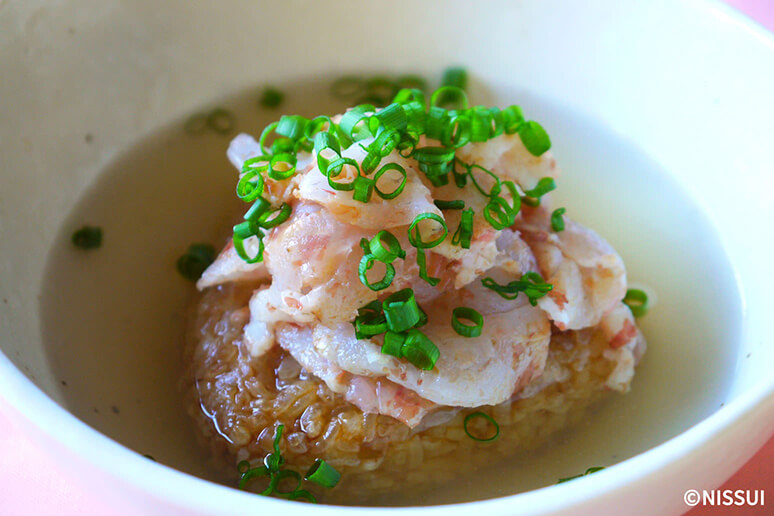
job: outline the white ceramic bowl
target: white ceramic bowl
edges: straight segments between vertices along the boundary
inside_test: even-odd
[[[57,346],[73,336],[41,320],[48,299],[65,299],[76,283],[45,284],[47,261],[67,230],[65,218],[87,187],[117,155],[145,135],[213,99],[260,84],[334,75],[347,70],[438,72],[452,62],[468,65],[479,89],[497,102],[520,102],[540,113],[541,99],[626,140],[671,176],[671,188],[685,192],[684,197],[644,202],[638,190],[619,200],[621,207],[633,202],[641,219],[667,209],[696,241],[692,275],[725,288],[709,293],[718,300],[696,299],[704,314],[711,332],[706,349],[697,341],[664,338],[652,322],[651,353],[656,358],[641,371],[641,396],[657,396],[647,416],[626,413],[630,419],[650,417],[639,448],[630,442],[622,462],[590,477],[556,486],[470,504],[404,509],[404,514],[620,514],[676,514],[685,510],[683,491],[717,487],[760,447],[774,429],[774,349],[768,324],[774,280],[769,268],[774,251],[771,143],[774,139],[774,38],[720,3],[708,2],[438,2],[409,3],[223,1],[205,7],[188,2],[101,2],[81,0],[56,2],[0,1],[0,238],[4,254],[0,266],[0,391],[41,444],[51,449],[78,475],[114,502],[146,514],[237,514],[279,510],[296,514],[375,513],[380,509],[346,509],[297,505],[242,493],[145,460],[122,444],[140,451],[173,441],[176,436],[142,430],[153,423],[144,409],[128,409],[115,421],[89,416],[88,403],[110,403],[100,389],[129,403],[135,393],[105,371],[103,383],[86,383],[73,393],[61,384],[62,365],[99,360],[105,342],[88,343],[76,354]],[[665,236],[643,235],[651,242],[648,259],[664,258],[659,273],[670,279],[670,253],[680,247]],[[681,288],[683,305],[659,301],[663,317],[678,322],[694,291],[690,283]],[[583,127],[562,127],[561,119],[553,119],[556,153],[561,159],[563,138],[580,137]],[[590,154],[620,160],[622,170],[630,166],[626,156],[590,142]],[[140,267],[114,271],[122,289],[144,275]],[[673,408],[684,405],[684,418],[671,409],[663,422],[651,420],[661,402]],[[614,243],[627,241],[612,234],[620,224],[598,220]],[[186,298],[174,289],[169,302],[178,307]],[[657,385],[685,387],[684,391],[658,390]],[[698,392],[712,393],[697,409]],[[584,170],[583,160],[564,168]],[[172,449],[167,463],[181,463]],[[88,308],[111,313],[111,305]],[[638,256],[625,256],[637,270]],[[76,323],[81,308],[71,306]],[[702,229],[707,219],[715,232]]]

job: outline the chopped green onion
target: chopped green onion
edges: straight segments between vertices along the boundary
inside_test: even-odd
[[[247,483],[252,479],[264,476],[271,477],[271,473],[267,467],[263,466],[259,466],[252,468],[247,460],[244,460],[239,463],[237,467],[240,474],[240,479],[237,487],[241,490],[245,489]],[[259,494],[266,496],[272,493],[274,489],[270,482],[269,488],[261,493]]]
[[[524,117],[521,108],[516,105],[511,105],[503,110],[502,114],[504,127],[504,132],[507,134],[512,134],[516,133],[524,122]]]
[[[387,331],[387,323],[382,313],[377,316],[360,316],[355,319],[355,327],[356,337],[359,339],[366,339],[376,335],[379,335]]]
[[[600,466],[598,467],[592,467],[587,469],[584,473],[577,475],[565,478],[560,478],[557,483],[562,483],[589,475],[604,469],[606,468]]]
[[[305,499],[312,503],[317,503],[317,499],[307,490],[299,489],[289,495],[288,498],[290,500],[296,500]]]
[[[453,162],[452,171],[455,181],[455,185],[459,188],[464,188],[467,183],[467,179],[469,172],[469,167],[462,161],[455,157]],[[457,166],[460,165],[466,170],[461,173],[457,171]]]
[[[215,108],[206,116],[206,123],[209,128],[215,132],[221,134],[228,134],[234,129],[235,123],[235,119],[233,114],[224,108]]]
[[[369,249],[374,258],[385,263],[390,263],[397,258],[405,258],[406,254],[402,249],[398,240],[393,234],[386,230],[382,230],[375,235],[369,242]]]
[[[520,212],[521,206],[521,198],[517,189],[513,181],[507,180],[506,181],[502,181],[502,185],[504,185],[511,195],[512,203],[509,207],[511,218],[510,226],[515,222],[516,215]]]
[[[450,67],[445,70],[442,79],[442,94],[436,99],[436,103],[431,101],[432,105],[448,104],[456,102],[460,99],[460,91],[464,95],[467,88],[467,72],[465,68],[459,67]],[[467,107],[467,98],[465,101],[465,107]]]
[[[355,76],[345,76],[335,80],[331,87],[331,92],[335,97],[342,98],[352,97],[361,93],[365,88],[365,82],[362,78]]]
[[[463,89],[455,86],[442,86],[432,94],[430,102],[431,106],[438,107],[442,104],[458,103],[456,107],[459,110],[467,110],[469,106],[467,95]]]
[[[263,156],[258,156],[247,160],[243,163],[242,170],[243,175],[240,178],[237,185],[237,196],[245,202],[252,202],[263,194],[264,182],[261,172],[268,169],[270,158]],[[259,162],[262,164],[256,166]]]
[[[514,217],[512,213],[511,208],[502,197],[493,197],[483,210],[484,217],[494,229],[501,230],[508,227],[514,223]]]
[[[292,141],[296,141],[305,136],[305,129],[309,122],[308,118],[298,115],[283,115],[278,122],[275,132],[280,135],[288,138]]]
[[[354,159],[348,158],[340,158],[329,164],[327,171],[328,183],[334,190],[341,191],[349,191],[354,190],[356,177],[361,177],[359,174],[359,168],[358,164]],[[344,166],[352,166],[357,170],[355,178],[350,183],[342,182],[337,182],[333,181],[333,177],[338,177],[344,171]]]
[[[369,202],[374,189],[374,182],[372,179],[358,175],[354,181],[354,186],[353,199],[365,203]]]
[[[435,200],[434,203],[440,210],[452,210],[463,209],[465,206],[465,202],[462,200],[454,200],[450,201],[442,200]]]
[[[402,358],[401,350],[405,340],[405,334],[401,333],[396,333],[388,330],[385,334],[383,344],[381,348],[381,353],[393,356],[398,358]]]
[[[467,415],[464,419],[463,427],[466,434],[472,439],[479,442],[488,442],[496,440],[500,434],[500,429],[498,423],[489,415],[479,411]],[[468,428],[469,422],[478,418],[484,419],[492,425],[493,425],[495,431],[493,435],[484,438],[473,435]]]
[[[527,297],[532,306],[537,306],[537,300],[545,295],[552,290],[553,286],[545,282],[538,272],[527,272],[518,280],[512,281],[506,285],[500,285],[495,280],[490,277],[485,278],[481,281],[483,286],[497,292],[501,297],[511,300],[516,299],[519,293],[523,292]]]
[[[524,145],[531,154],[535,156],[540,156],[551,148],[551,143],[548,134],[540,124],[534,121],[528,121],[519,125],[518,134]]]
[[[272,87],[267,87],[263,90],[260,101],[260,105],[266,108],[274,108],[279,106],[282,102],[284,98],[284,94],[276,88]]]
[[[315,138],[319,133],[323,131],[323,128],[327,123],[329,130],[333,125],[332,121],[330,117],[324,115],[320,115],[310,120],[306,126],[304,136],[309,141],[314,142]]]
[[[553,211],[551,215],[551,225],[554,232],[560,232],[565,229],[565,225],[563,217],[562,217],[566,211],[566,208],[562,207]]]
[[[263,153],[267,155],[272,155],[272,150],[265,145],[271,135],[275,130],[279,123],[280,122],[273,122],[264,128],[259,138],[259,145]]]
[[[466,69],[462,67],[449,67],[444,71],[441,83],[444,86],[453,86],[465,90],[467,89],[467,84],[468,78]]]
[[[372,136],[369,126],[370,113],[376,112],[376,108],[370,104],[361,104],[349,110],[342,116],[339,127],[343,133],[354,141],[358,141]]]
[[[628,289],[624,298],[623,301],[630,309],[633,316],[638,318],[644,316],[647,312],[649,308],[648,303],[648,296],[643,290],[637,289]]]
[[[469,250],[473,234],[473,224],[474,210],[469,208],[462,211],[460,223],[457,230],[452,237],[452,245],[458,245],[463,248],[468,249]]]
[[[525,204],[535,207],[540,205],[540,201],[542,196],[556,189],[556,184],[554,179],[550,177],[543,177],[538,181],[537,185],[533,188],[524,192],[525,196],[522,200]]]
[[[484,196],[492,198],[497,196],[501,190],[501,181],[498,176],[489,170],[477,164],[467,166],[467,172],[470,177],[473,184],[478,191]],[[484,191],[484,190],[477,180],[473,172],[474,168],[482,171],[494,180],[489,192]]]
[[[407,173],[404,167],[396,163],[387,163],[377,172],[373,178],[375,191],[379,197],[386,200],[396,198],[404,189],[407,182]],[[386,193],[381,190],[378,185],[378,181],[384,174],[391,170],[397,170],[402,176],[402,181],[392,192]]]
[[[385,299],[382,304],[388,327],[390,331],[397,332],[402,332],[414,327],[420,319],[420,311],[415,299],[413,290],[409,287],[392,294]]]
[[[233,243],[235,250],[240,257],[249,264],[260,262],[263,260],[264,245],[262,240],[264,235],[257,223],[253,221],[245,221],[233,227]],[[258,237],[259,249],[254,257],[249,257],[244,247],[244,241],[253,236]]]
[[[327,176],[328,169],[333,162],[341,159],[341,148],[338,139],[331,132],[320,132],[315,135],[314,140],[314,150],[317,156],[317,162],[319,170],[323,175]]]
[[[401,350],[402,356],[419,369],[428,370],[432,370],[441,353],[435,344],[423,333],[419,330],[415,329],[410,329],[407,333],[406,338]]]
[[[215,259],[215,250],[213,246],[208,244],[191,244],[185,254],[178,258],[177,263],[178,272],[184,277],[192,281],[198,280],[204,271]]]
[[[471,308],[465,307],[456,307],[452,313],[452,328],[460,335],[466,337],[477,337],[481,335],[484,321],[482,315],[477,311]],[[460,319],[466,319],[474,323],[474,325],[467,325],[460,321]]]
[[[277,226],[285,221],[290,217],[291,211],[291,206],[284,202],[278,209],[271,211],[267,210],[261,213],[257,220],[258,224],[262,227],[268,229]]]
[[[296,155],[289,153],[282,153],[272,156],[270,162],[270,167],[267,175],[272,179],[280,181],[290,178],[295,174],[296,168]]]
[[[265,198],[259,197],[245,214],[243,219],[247,221],[252,221],[258,224],[260,216],[265,212],[270,209],[271,205]]]
[[[440,282],[440,278],[430,277],[427,271],[427,261],[425,253],[423,249],[419,248],[417,250],[417,262],[419,269],[419,274],[420,278],[424,280],[432,286],[436,286]]]
[[[336,486],[340,480],[341,475],[337,470],[321,459],[316,459],[314,463],[305,475],[305,479],[316,483],[326,488],[332,488]]]
[[[408,231],[410,243],[415,247],[422,249],[435,247],[443,241],[448,233],[448,229],[446,224],[442,217],[433,213],[425,212],[416,216],[410,226]],[[435,239],[426,242],[422,240],[420,231],[418,225],[422,220],[428,220],[428,219],[439,223],[443,230],[440,236]]]
[[[367,273],[373,266],[373,265],[376,260],[372,255],[366,254],[361,259],[358,269],[359,278],[365,286],[374,291],[382,290],[390,286],[395,276],[395,269],[393,265],[388,263],[385,264],[385,275],[381,280],[375,283],[372,283],[368,280]]]
[[[77,230],[72,234],[71,239],[72,243],[78,248],[86,250],[98,248],[102,245],[102,230],[100,227],[90,226],[84,226]]]
[[[472,135],[472,126],[470,117],[463,113],[450,115],[447,125],[441,135],[441,142],[448,147],[458,148],[462,147],[471,141]]]

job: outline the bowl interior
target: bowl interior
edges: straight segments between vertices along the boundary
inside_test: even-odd
[[[565,3],[487,3],[502,16],[472,12],[464,2],[413,6],[417,19],[404,20],[378,7],[345,2],[333,9],[307,5],[308,16],[290,20],[281,6],[256,7],[242,2],[219,6],[218,15],[182,4],[150,8],[83,2],[45,8],[13,2],[0,19],[0,69],[10,71],[0,89],[0,161],[3,178],[0,233],[7,255],[0,265],[0,348],[36,385],[80,419],[124,445],[187,472],[213,479],[177,396],[182,323],[192,287],[175,273],[174,259],[193,241],[221,243],[240,206],[233,200],[234,173],[223,156],[228,140],[213,134],[193,138],[180,130],[187,115],[218,104],[235,110],[240,130],[257,133],[273,114],[255,110],[256,92],[268,81],[289,92],[287,110],[309,114],[337,110],[327,95],[327,84],[346,71],[419,72],[434,80],[449,63],[468,65],[474,80],[471,96],[477,103],[517,104],[549,130],[562,173],[557,204],[608,239],[624,256],[631,282],[649,286],[659,300],[642,325],[650,345],[631,392],[602,406],[586,424],[561,435],[552,446],[483,473],[475,482],[477,499],[543,486],[593,465],[617,463],[678,435],[758,385],[771,383],[764,365],[774,359],[774,350],[764,345],[766,314],[762,307],[774,279],[760,276],[773,244],[763,238],[773,214],[764,142],[774,134],[771,121],[757,105],[774,82],[755,65],[771,57],[771,50],[709,8],[675,7],[668,18],[655,20],[652,12],[610,2],[593,10],[597,17]],[[105,245],[96,253],[80,254],[67,245],[70,232],[86,223],[105,227]],[[384,19],[386,23],[320,37],[315,28],[345,12],[359,20]],[[468,498],[457,485],[422,498],[426,504]],[[301,34],[283,47],[267,51],[267,43],[282,33]],[[671,52],[675,41],[712,41]],[[655,22],[663,37],[642,45]],[[441,45],[449,33],[474,35]],[[306,50],[317,46],[337,50],[322,54]],[[746,131],[718,131],[742,124]],[[442,17],[428,27],[419,20]],[[384,40],[395,44],[385,53]]]

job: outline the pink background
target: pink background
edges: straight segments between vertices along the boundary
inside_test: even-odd
[[[129,512],[113,506],[63,471],[50,456],[48,450],[41,448],[27,438],[20,430],[12,418],[13,412],[0,397],[0,515],[77,515],[126,516]],[[767,489],[767,506],[755,508],[744,508],[744,514],[774,514],[774,436],[750,462],[725,483],[722,489]],[[742,11],[770,30],[774,31],[774,0],[727,0],[728,3]],[[704,507],[691,510],[687,516],[740,513],[726,507]]]

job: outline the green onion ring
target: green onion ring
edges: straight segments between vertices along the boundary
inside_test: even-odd
[[[564,213],[566,213],[566,208],[562,207],[553,211],[551,215],[551,226],[554,232],[560,232],[565,229],[565,225],[563,217]]]
[[[518,134],[524,145],[531,154],[535,156],[540,156],[551,148],[551,141],[545,129],[538,123],[534,121],[527,121],[519,126]]]
[[[402,356],[419,369],[426,370],[432,370],[440,355],[440,352],[435,344],[422,332],[416,329],[410,329],[407,333],[406,339],[402,347],[401,352]]]
[[[637,289],[628,289],[624,298],[623,301],[630,309],[633,316],[638,318],[644,316],[649,309],[648,302],[648,296],[643,290]]]
[[[401,352],[402,347],[405,340],[405,334],[393,332],[388,330],[385,334],[383,344],[381,348],[381,353],[400,358],[402,357]]]
[[[466,203],[462,200],[453,200],[449,201],[445,200],[435,200],[434,203],[440,210],[451,210],[464,209]]]
[[[483,210],[483,214],[485,218],[494,229],[501,230],[513,224],[514,218],[512,215],[511,207],[507,203],[502,197],[493,197]]]
[[[401,194],[405,187],[407,182],[407,173],[404,167],[396,163],[387,163],[379,169],[373,178],[374,184],[374,189],[379,197],[386,200],[392,199]],[[386,193],[381,190],[378,185],[378,181],[381,176],[389,170],[396,170],[401,174],[403,178],[401,183],[391,193]]]
[[[462,211],[460,223],[457,230],[452,237],[452,245],[458,245],[463,248],[468,249],[469,250],[473,234],[473,224],[474,210],[469,208]]]
[[[295,174],[296,168],[296,155],[288,153],[274,155],[271,159],[270,164],[270,168],[267,175],[272,179],[280,181],[290,178]],[[282,170],[274,167],[280,163],[284,163],[288,165],[287,170]]]
[[[464,90],[456,86],[443,86],[439,88],[432,94],[430,102],[431,107],[438,107],[440,103],[459,102],[459,110],[467,110],[469,106],[467,95]]]
[[[290,205],[286,203],[282,203],[282,205],[277,209],[273,211],[264,211],[258,218],[258,224],[265,229],[275,227],[284,222],[289,218],[292,210]]]
[[[465,307],[457,307],[452,312],[452,328],[460,335],[466,337],[477,337],[481,335],[484,321],[483,316],[477,311],[471,308]],[[466,319],[474,323],[473,326],[467,325],[460,321],[461,318]]]
[[[440,282],[440,278],[430,277],[427,270],[426,256],[423,249],[417,249],[417,262],[419,269],[419,274],[420,278],[424,280],[432,286],[436,286]]]
[[[464,419],[464,424],[463,424],[465,433],[472,439],[479,442],[488,442],[496,440],[500,434],[500,429],[498,423],[489,415],[479,411],[467,415]],[[468,429],[468,425],[470,421],[477,418],[482,418],[486,420],[494,426],[496,432],[491,437],[485,438],[479,438],[471,434]]]
[[[341,475],[338,471],[325,461],[318,458],[306,473],[305,478],[306,480],[311,481],[326,488],[332,488],[336,486],[341,479]]]
[[[501,181],[498,176],[489,170],[477,164],[473,164],[471,165],[467,165],[468,173],[474,186],[480,193],[486,197],[493,198],[500,194],[501,188]],[[479,169],[494,179],[495,181],[488,193],[483,190],[483,189],[476,179],[472,169]]]
[[[370,255],[364,255],[359,262],[358,272],[361,283],[371,290],[376,291],[382,290],[390,286],[395,275],[395,269],[393,265],[388,263],[384,264],[386,269],[384,277],[378,282],[371,284],[367,277],[367,271],[371,269],[376,259]]]
[[[271,155],[271,150],[266,146],[266,142],[269,137],[278,125],[279,123],[278,121],[272,123],[265,127],[261,134],[259,138],[259,144],[263,153],[267,155]]]
[[[424,249],[434,247],[440,244],[444,240],[448,233],[448,228],[442,217],[433,213],[426,212],[417,215],[409,227],[408,231],[410,243],[415,247]],[[438,222],[442,226],[443,230],[442,235],[433,240],[426,242],[422,241],[418,226],[418,223],[427,219]]]
[[[402,249],[398,240],[393,234],[386,230],[381,230],[369,242],[369,247],[370,253],[375,259],[389,264],[398,258],[405,258],[406,252]]]
[[[412,288],[406,288],[392,294],[385,299],[382,304],[388,327],[390,331],[398,333],[408,330],[416,325],[420,318],[420,313]]]
[[[352,191],[355,187],[355,179],[360,176],[358,163],[354,160],[350,158],[339,158],[328,165],[327,173],[328,183],[334,190],[341,191]],[[344,183],[334,182],[332,178],[340,176],[345,165],[349,165],[355,167],[358,171],[358,173],[352,181],[348,183]]]

